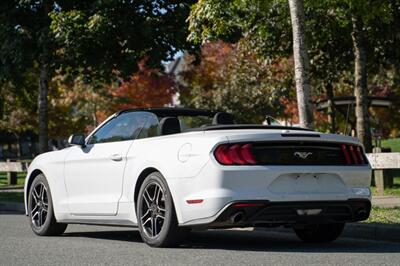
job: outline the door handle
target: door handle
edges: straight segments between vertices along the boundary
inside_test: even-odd
[[[121,161],[122,160],[122,156],[119,154],[114,154],[110,156],[110,159],[114,161]]]

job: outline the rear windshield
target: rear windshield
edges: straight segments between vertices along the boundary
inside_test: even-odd
[[[199,128],[203,126],[211,125],[212,123],[213,118],[212,117],[204,116],[178,116],[178,118],[180,122],[181,127],[181,131],[186,131],[184,130],[195,128]]]

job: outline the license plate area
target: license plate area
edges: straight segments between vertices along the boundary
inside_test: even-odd
[[[345,185],[341,178],[337,174],[314,173],[303,173],[299,174],[293,173],[295,174],[286,174],[278,176],[276,179],[269,184],[268,189],[271,193],[278,194],[324,194],[345,193],[347,190]]]

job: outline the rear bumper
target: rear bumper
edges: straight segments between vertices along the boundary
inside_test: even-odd
[[[371,206],[371,202],[367,199],[350,199],[345,201],[324,201],[290,202],[273,202],[262,200],[232,202],[223,210],[213,222],[206,226],[210,228],[234,227],[257,226],[292,225],[320,223],[338,223],[353,222],[365,220],[369,217]],[[313,210],[318,214],[306,214],[307,210]]]

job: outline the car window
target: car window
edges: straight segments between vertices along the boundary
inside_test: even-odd
[[[99,129],[90,137],[89,144],[102,143],[119,141],[130,140],[135,139],[140,132],[143,126],[146,122],[149,117],[149,113],[145,112],[126,112],[128,113],[123,113],[109,121]]]
[[[178,118],[180,122],[182,132],[183,131],[184,131],[191,128],[196,128],[207,125],[211,125],[212,123],[213,118],[212,117],[204,116],[179,116]]]
[[[146,122],[137,138],[139,139],[141,138],[145,138],[159,136],[160,134],[160,130],[158,117],[154,114],[152,113],[148,113],[148,118]]]

